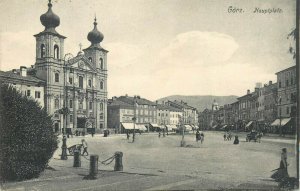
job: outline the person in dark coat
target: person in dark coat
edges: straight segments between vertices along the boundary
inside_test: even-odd
[[[226,141],[226,134],[224,134],[224,135],[223,138],[224,136],[224,141]]]
[[[280,165],[278,169],[277,168],[275,173],[271,175],[271,178],[275,179],[275,181],[279,182],[289,177],[288,172],[287,165],[288,167],[287,158],[287,149],[285,148],[282,149]]]
[[[236,134],[235,139],[233,143],[234,144],[239,144],[239,140],[237,135]]]
[[[198,129],[196,132],[196,141],[197,143],[200,139],[200,133]]]

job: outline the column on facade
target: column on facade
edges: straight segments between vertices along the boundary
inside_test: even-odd
[[[77,91],[74,91],[73,104],[73,128],[77,128],[77,108],[78,96],[76,92]]]
[[[86,98],[85,96],[86,102],[86,117],[89,118],[89,95],[87,91],[86,93]]]
[[[92,107],[93,111],[93,117],[94,119],[93,124],[93,128],[96,128],[97,114],[96,116],[97,112],[97,100],[95,96],[96,96],[94,92],[93,101],[93,109]]]

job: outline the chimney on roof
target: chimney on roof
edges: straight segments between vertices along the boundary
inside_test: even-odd
[[[156,104],[158,104],[158,100],[156,100]]]
[[[255,92],[258,92],[259,90],[259,88],[257,86],[255,89]]]
[[[27,75],[27,68],[25,66],[21,66],[20,69],[20,75],[24,77],[28,76]]]
[[[247,95],[250,94],[250,90],[248,88],[247,93]]]
[[[12,72],[16,74],[17,73],[16,69],[13,69]]]
[[[272,85],[272,81],[269,81],[269,85]]]
[[[128,97],[128,94],[125,94],[125,97]]]
[[[141,98],[139,95],[135,96],[139,99]]]

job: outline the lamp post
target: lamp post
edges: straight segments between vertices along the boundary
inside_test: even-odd
[[[136,118],[136,107],[137,103],[134,97],[134,117],[132,119],[134,123],[133,133],[133,137],[132,142],[136,141],[135,140],[135,132]]]
[[[72,57],[73,59],[73,55],[69,53],[67,54],[65,54],[64,59],[63,71],[64,75],[64,82],[63,86],[64,96],[63,108],[61,109],[60,110],[60,114],[63,114],[63,123],[64,123],[63,137],[62,142],[63,140],[62,149],[61,160],[67,160],[67,143],[66,145],[67,140],[66,136],[67,120],[67,115],[69,114],[69,110],[67,106],[67,96],[66,79],[66,74],[67,70],[66,65],[66,61],[70,62],[69,61]]]
[[[180,143],[181,147],[185,147],[186,144],[184,138],[184,133],[185,135],[184,128],[185,128],[184,125],[182,117],[180,120],[180,124],[182,131],[182,136],[181,145]]]
[[[282,126],[281,128],[282,119],[281,104],[281,96],[278,96],[278,103],[277,101],[279,112],[279,131],[281,137],[282,135]]]

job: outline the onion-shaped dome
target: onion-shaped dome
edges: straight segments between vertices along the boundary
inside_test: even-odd
[[[102,42],[103,38],[104,40],[104,35],[100,32],[98,31],[97,26],[96,18],[95,17],[94,24],[94,29],[90,32],[88,34],[87,39],[93,44],[97,44],[101,42]]]
[[[50,28],[54,28],[58,26],[59,26],[60,22],[60,18],[54,13],[53,14],[51,0],[49,0],[48,7],[48,11],[42,15],[40,16],[40,20],[43,26],[45,26],[46,29]]]

